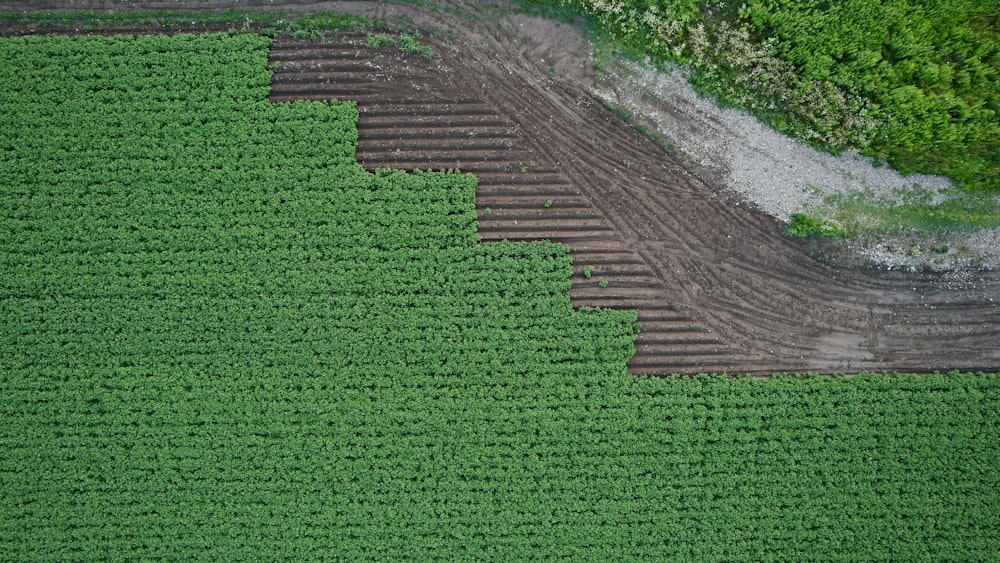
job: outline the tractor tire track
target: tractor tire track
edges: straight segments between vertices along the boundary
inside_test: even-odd
[[[642,327],[629,371],[652,374],[715,372],[766,374],[782,371],[989,369],[997,367],[1000,319],[987,297],[999,294],[996,273],[975,272],[967,289],[949,288],[940,275],[853,270],[809,257],[808,246],[782,237],[783,225],[712,186],[711,180],[681,154],[656,144],[579,87],[534,72],[526,44],[511,39],[510,30],[475,28],[476,48],[462,50],[435,43],[440,58],[430,62],[365,48],[360,39],[330,46],[327,59],[315,43],[276,42],[272,56],[297,62],[282,66],[275,76],[298,69],[307,74],[275,80],[272,95],[277,101],[304,91],[320,100],[326,88],[360,107],[358,159],[368,168],[457,168],[479,176],[476,204],[483,240],[549,239],[568,244],[574,261],[571,294],[573,305],[637,309]],[[289,54],[313,47],[311,57]],[[304,85],[321,77],[332,85]]]

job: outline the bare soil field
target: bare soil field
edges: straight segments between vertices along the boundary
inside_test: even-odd
[[[288,9],[334,9],[408,21],[437,55],[429,59],[388,47],[370,49],[363,35],[350,34],[318,41],[277,38],[269,55],[274,74],[271,98],[277,103],[301,99],[355,100],[360,113],[358,159],[366,168],[459,169],[479,177],[476,202],[481,234],[485,241],[547,239],[568,244],[574,264],[571,294],[573,305],[637,309],[642,327],[629,371],[636,374],[719,372],[746,374],[807,371],[852,373],[864,370],[923,372],[954,369],[993,371],[1000,365],[1000,273],[987,271],[920,273],[868,269],[837,259],[834,250],[819,243],[791,241],[783,235],[784,225],[725,190],[714,173],[679,151],[663,147],[620,118],[593,94],[593,65],[586,42],[573,27],[529,16],[492,16],[462,2],[416,7],[354,2],[227,2],[223,1],[81,2],[7,2],[3,9],[161,9],[273,6]],[[4,34],[66,32],[70,29],[6,26]]]

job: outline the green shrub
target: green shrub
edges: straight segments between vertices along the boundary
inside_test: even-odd
[[[795,238],[820,237],[835,237],[843,234],[841,230],[830,224],[808,215],[800,213],[793,213],[790,217],[791,220],[785,231],[787,236]]]
[[[379,48],[387,45],[392,46],[398,45],[396,38],[384,33],[380,33],[378,34],[370,35],[367,39],[367,45],[372,48]]]
[[[938,1],[926,0],[841,0],[751,0],[741,3],[629,0],[566,0],[599,23],[631,51],[692,65],[694,83],[725,103],[750,110],[778,129],[829,151],[852,149],[883,159],[904,172],[928,172],[948,175],[966,190],[1000,191],[1000,35],[997,31],[1000,4],[975,0]]]

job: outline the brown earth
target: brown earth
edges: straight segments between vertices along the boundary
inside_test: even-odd
[[[396,47],[369,48],[363,36],[349,35],[318,41],[277,39],[272,47],[273,102],[331,98],[356,101],[360,116],[358,158],[366,168],[459,169],[479,177],[476,204],[483,240],[551,239],[569,245],[574,263],[571,296],[574,305],[637,309],[642,327],[629,370],[637,374],[716,372],[764,374],[810,370],[819,372],[971,370],[995,371],[1000,365],[1000,279],[998,272],[907,273],[850,267],[812,256],[823,247],[787,240],[781,223],[724,192],[717,179],[682,155],[651,140],[592,96],[593,65],[587,44],[573,27],[529,16],[501,15],[457,1],[426,8],[364,3],[176,1],[172,2],[78,2],[9,2],[6,9],[73,8],[194,8],[280,6],[286,9],[336,9],[408,21],[437,55],[431,59],[401,53]],[[29,31],[8,25],[7,34]]]

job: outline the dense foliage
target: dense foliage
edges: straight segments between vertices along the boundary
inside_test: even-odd
[[[160,37],[25,38],[0,40],[0,164],[0,485],[0,554],[11,560],[178,559],[608,559],[985,559],[1000,551],[1000,447],[1000,375],[742,379],[634,379],[624,373],[634,337],[634,312],[572,311],[568,296],[570,265],[565,247],[548,242],[480,244],[475,233],[474,178],[454,173],[365,172],[354,162],[356,112],[346,103],[267,103],[266,40],[251,34]]]
[[[1000,4],[975,0],[750,0],[730,3],[689,0],[560,0],[595,16],[611,31],[645,52],[691,64],[701,85],[731,103],[751,109],[781,129],[825,148],[855,149],[887,160],[902,170],[942,173],[954,177],[964,188],[1000,191]]]

